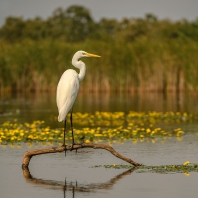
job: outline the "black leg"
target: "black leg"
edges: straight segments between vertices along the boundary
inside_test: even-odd
[[[71,149],[72,151],[74,144],[75,146],[74,137],[73,127],[72,118],[72,114],[73,108],[71,109],[70,120],[71,124],[72,136],[72,145]]]
[[[65,158],[66,156],[66,147],[65,140],[66,126],[66,120],[65,118],[64,127],[64,134],[63,145],[65,148]]]
[[[74,146],[74,138],[73,129],[72,116],[72,109],[71,111],[70,120],[71,124],[72,134],[72,143]]]
[[[64,133],[63,146],[65,146],[65,139],[66,127],[66,120],[65,118],[64,127]]]

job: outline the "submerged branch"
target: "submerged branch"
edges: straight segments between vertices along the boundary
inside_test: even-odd
[[[63,146],[50,148],[42,149],[36,149],[31,151],[27,151],[24,155],[22,163],[22,169],[24,169],[28,168],[31,158],[36,155],[46,154],[50,153],[63,152],[66,150],[71,150],[71,146],[66,145],[65,147]],[[88,143],[84,143],[82,144],[78,144],[74,145],[72,150],[75,150],[85,148],[102,149],[104,149],[110,152],[115,156],[135,166],[139,166],[142,165],[132,160],[131,159],[124,156],[123,156],[114,150],[111,146],[104,144],[95,144],[91,143],[87,144]]]

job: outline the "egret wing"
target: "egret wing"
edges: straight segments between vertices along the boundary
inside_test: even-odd
[[[56,97],[58,109],[59,111],[58,121],[60,122],[66,119],[66,117],[68,113],[71,109],[76,99],[79,89],[79,81],[77,73],[73,70],[68,70],[64,72],[58,84],[57,91],[57,97]]]

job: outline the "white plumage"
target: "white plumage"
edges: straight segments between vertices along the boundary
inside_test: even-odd
[[[59,113],[58,120],[60,122],[64,121],[66,118],[66,116],[71,109],[76,99],[79,89],[79,84],[78,73],[75,71],[71,69],[69,69],[64,72],[58,84],[57,91],[57,104]]]
[[[75,70],[69,69],[64,72],[60,79],[57,87],[57,91],[56,100],[59,113],[58,117],[58,121],[60,122],[65,121],[64,130],[64,137],[63,144],[65,147],[65,138],[66,122],[66,118],[67,114],[71,111],[71,117],[70,115],[71,123],[71,128],[72,126],[72,108],[77,96],[79,90],[79,86],[80,82],[84,79],[86,72],[86,67],[85,63],[80,60],[79,59],[83,57],[100,57],[100,56],[88,53],[84,51],[79,51],[74,54],[74,55],[72,59],[72,65],[80,70],[78,74]],[[73,141],[72,148],[74,143],[73,132],[73,127],[72,129],[72,135]]]

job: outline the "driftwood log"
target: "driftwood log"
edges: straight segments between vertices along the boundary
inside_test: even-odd
[[[24,155],[22,163],[22,169],[27,169],[29,165],[31,158],[36,155],[46,154],[50,153],[63,152],[66,150],[75,150],[85,148],[102,149],[104,149],[110,152],[115,156],[135,166],[139,166],[142,165],[132,160],[131,159],[124,156],[123,156],[114,150],[111,146],[104,144],[98,144],[88,143],[84,143],[82,144],[77,144],[73,146],[73,148],[71,148],[71,146],[66,145],[65,147],[63,146],[49,148],[41,149],[37,149],[29,151],[27,151]]]

